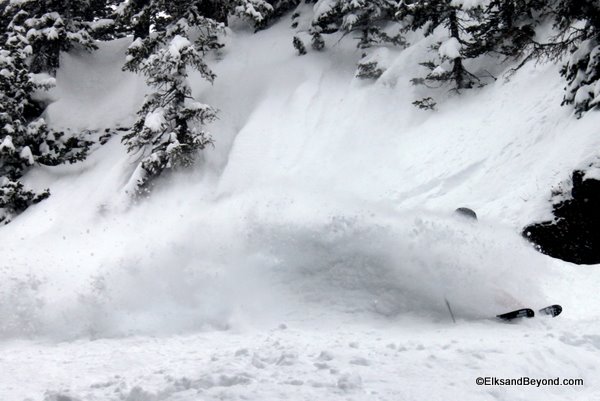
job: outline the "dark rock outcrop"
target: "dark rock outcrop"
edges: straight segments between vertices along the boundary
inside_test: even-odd
[[[588,178],[584,180],[585,172],[577,170],[572,175],[573,187],[570,194],[572,198],[555,204],[553,212],[556,219],[552,221],[537,223],[527,226],[523,231],[523,235],[534,244],[539,251],[553,257],[578,264],[600,264],[600,180]]]

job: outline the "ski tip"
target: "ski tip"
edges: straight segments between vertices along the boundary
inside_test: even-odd
[[[535,312],[532,309],[526,308],[525,309],[521,309],[510,312],[503,314],[497,315],[496,317],[503,320],[508,321],[519,318],[531,318],[535,316]]]
[[[538,311],[542,314],[549,315],[553,317],[555,317],[561,314],[562,310],[562,306],[555,304],[556,305],[551,305],[547,307],[541,309]]]

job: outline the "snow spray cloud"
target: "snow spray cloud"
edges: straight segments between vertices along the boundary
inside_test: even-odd
[[[36,254],[29,254],[24,250],[0,270],[0,337],[46,336],[59,339],[137,335],[155,335],[238,328],[251,324],[274,324],[284,317],[305,316],[303,309],[316,308],[325,313],[356,313],[357,317],[374,314],[390,318],[406,313],[437,317],[447,313],[445,298],[450,301],[457,319],[489,317],[500,311],[543,299],[540,288],[540,256],[527,247],[517,233],[446,216],[410,213],[403,214],[363,213],[364,206],[343,204],[334,199],[325,202],[296,194],[294,203],[273,195],[260,193],[200,204],[193,216],[170,212],[147,219],[150,203],[118,216],[100,218],[86,230],[75,226],[37,238]]]
[[[487,318],[511,308],[544,302],[541,287],[542,258],[530,249],[516,233],[502,228],[482,225],[460,218],[419,213],[386,217],[369,215],[335,216],[320,222],[309,224],[289,222],[264,226],[256,225],[255,244],[268,244],[281,283],[293,283],[295,291],[305,302],[316,301],[329,310],[373,312],[391,317],[407,312],[434,317],[448,314],[445,299],[450,301],[457,319]]]

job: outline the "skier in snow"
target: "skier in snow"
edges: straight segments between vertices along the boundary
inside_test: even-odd
[[[523,308],[514,311],[498,315],[496,316],[503,320],[511,320],[524,317],[530,318],[535,316],[535,312],[531,309],[527,308]],[[464,207],[460,207],[455,210],[455,214],[462,217],[477,222],[477,214],[472,209]],[[540,309],[539,313],[556,317],[562,312],[562,307],[559,305],[550,305],[550,306]],[[513,303],[518,303],[518,301],[505,291],[501,296]],[[455,320],[450,306],[448,300],[445,300],[454,322]]]

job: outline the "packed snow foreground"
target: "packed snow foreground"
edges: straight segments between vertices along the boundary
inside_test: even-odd
[[[52,196],[1,229],[0,302],[0,400],[81,401],[85,400],[170,401],[212,400],[590,400],[600,397],[599,367],[600,353],[600,275],[596,266],[579,267],[538,254],[518,233],[526,224],[549,216],[548,192],[600,146],[598,114],[577,121],[561,104],[561,84],[555,64],[527,65],[508,81],[502,80],[449,102],[436,113],[422,112],[411,105],[416,89],[410,85],[413,64],[406,61],[426,43],[387,55],[389,67],[373,85],[352,78],[359,50],[341,44],[326,54],[314,52],[298,59],[281,24],[258,34],[228,32],[227,56],[211,61],[218,77],[213,86],[192,75],[192,91],[220,110],[218,120],[209,126],[216,143],[196,169],[163,182],[150,199],[131,207],[123,190],[135,166],[116,136],[81,164],[33,169],[25,178],[32,188],[52,187]],[[130,125],[146,90],[142,81],[120,70],[130,38],[106,43],[93,54],[63,54],[46,119],[54,128],[91,129]],[[492,317],[520,306],[536,309],[559,302],[565,311],[556,319],[540,317],[508,324]],[[492,379],[523,379],[583,379],[583,385],[539,384],[502,386]],[[452,214],[458,206],[470,206],[480,215],[477,224]],[[161,114],[145,120],[150,130],[161,125]],[[477,379],[488,377],[488,385],[478,385]],[[453,324],[445,300],[457,319]],[[442,50],[455,51],[450,42]]]

